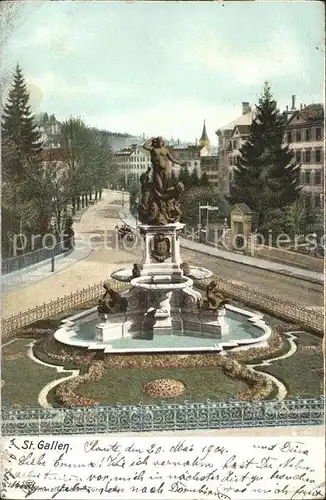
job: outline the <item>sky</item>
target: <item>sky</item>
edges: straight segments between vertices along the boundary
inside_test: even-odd
[[[324,53],[323,2],[123,2],[44,1],[19,3],[3,2],[1,6],[1,77],[4,103],[16,62],[22,67],[30,91],[33,113],[53,112],[60,121],[74,115],[83,118],[87,124],[112,131],[193,141],[200,138],[204,119],[211,142],[216,143],[215,130],[242,115],[241,103],[245,100],[255,105],[262,90],[265,79],[269,82],[280,109],[291,106],[291,96],[295,93],[297,103],[323,102]]]

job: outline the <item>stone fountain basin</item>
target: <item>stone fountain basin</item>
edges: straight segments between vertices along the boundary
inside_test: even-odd
[[[131,286],[145,290],[157,290],[167,292],[183,289],[187,287],[191,287],[193,285],[193,281],[191,278],[183,276],[157,275],[159,276],[142,276],[135,278],[130,281]]]
[[[121,268],[116,270],[111,273],[111,278],[123,282],[130,282],[133,278],[132,274],[133,266],[129,266],[131,267]],[[188,277],[192,279],[200,280],[202,279],[206,279],[212,276],[212,272],[202,267],[190,266],[189,274]]]

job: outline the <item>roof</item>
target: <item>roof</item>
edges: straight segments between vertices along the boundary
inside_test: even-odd
[[[244,125],[237,125],[234,129],[235,131],[236,127],[239,131],[240,135],[249,135],[250,133],[250,125],[248,124]],[[234,134],[234,131],[233,132]]]
[[[237,203],[230,209],[232,210],[237,207],[238,208],[245,214],[251,214],[254,212],[244,203]]]
[[[300,115],[305,119],[310,120],[323,120],[324,118],[324,108],[323,104],[319,103],[315,103],[308,105],[301,109],[296,111],[289,119],[287,123],[291,122],[295,116]]]
[[[207,133],[206,128],[206,124],[204,119],[203,132],[202,130],[202,135],[199,141],[199,145],[202,146],[210,144],[210,142]]]
[[[243,114],[239,117],[231,122],[219,128],[216,133],[220,132],[224,132],[228,130],[229,130],[233,131],[236,126],[243,125],[247,125],[249,126],[252,122],[255,113],[255,109],[252,109],[248,112]]]

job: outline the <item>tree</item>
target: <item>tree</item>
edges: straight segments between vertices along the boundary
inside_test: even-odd
[[[189,171],[187,167],[182,167],[180,171],[179,177],[179,181],[183,183],[186,188],[189,187],[190,183],[190,175]]]
[[[8,233],[32,232],[34,212],[32,208],[33,190],[29,190],[30,172],[27,166],[29,162],[34,161],[41,148],[40,139],[29,104],[29,95],[21,68],[17,64],[13,77],[13,83],[9,92],[4,108],[1,127],[2,131],[2,230],[2,247],[4,256],[10,255],[11,244],[9,238]]]
[[[206,171],[204,171],[201,176],[200,179],[200,186],[208,186],[209,184],[209,179],[207,174]]]
[[[228,217],[230,207],[224,196],[219,192],[217,188],[209,186],[203,187],[194,187],[185,191],[183,195],[182,207],[183,213],[182,218],[182,222],[186,223],[193,227],[196,227],[198,223],[198,206],[208,204],[212,206],[219,206],[219,212],[212,212],[209,217],[210,222],[219,219],[223,220],[227,215]]]
[[[231,189],[231,196],[232,202],[243,202],[256,212],[259,226],[263,225],[269,211],[280,209],[296,201],[300,194],[299,166],[295,161],[294,153],[287,145],[283,145],[284,127],[284,120],[279,114],[269,86],[266,82],[256,111],[256,115],[250,127],[250,134],[248,140],[241,146],[239,163],[235,169],[234,183]]]
[[[281,209],[273,210],[269,211],[265,219],[264,224],[261,228],[262,232],[267,233],[270,229],[276,238],[278,234],[285,233],[293,240],[297,236],[301,235],[303,236],[317,231],[319,224],[315,211],[311,208],[309,197],[301,195],[294,203],[286,205]]]
[[[21,160],[27,155],[29,156],[34,155],[39,152],[41,147],[40,140],[40,135],[34,122],[34,117],[31,112],[29,104],[29,95],[21,68],[17,64],[13,78],[13,83],[9,93],[7,101],[4,107],[2,122],[2,140],[7,142],[11,150],[11,154],[7,161],[3,165],[5,177],[11,179],[24,176],[24,171]]]
[[[191,187],[195,187],[200,185],[200,181],[197,169],[195,168],[190,175],[189,182],[189,184]]]
[[[63,122],[61,128],[61,136],[60,140],[61,146],[64,152],[64,158],[68,181],[67,189],[69,190],[72,204],[73,213],[80,209],[81,199],[82,195],[94,189],[92,174],[92,153],[94,149],[92,146],[92,140],[90,130],[80,118],[71,118]]]

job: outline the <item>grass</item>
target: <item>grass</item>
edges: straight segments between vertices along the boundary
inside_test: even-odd
[[[22,340],[18,340],[2,348],[2,367],[1,378],[5,382],[1,392],[2,394],[2,405],[9,407],[22,407],[29,406],[34,407],[38,406],[38,397],[39,393],[44,386],[53,380],[56,380],[68,376],[69,373],[59,373],[53,368],[47,367],[36,363],[27,356],[27,345],[32,341],[26,339]],[[8,355],[14,355],[16,359],[6,359]]]
[[[316,338],[314,335],[307,333],[300,333],[296,342],[298,349],[291,357],[275,361],[271,366],[258,368],[255,369],[275,376],[284,383],[288,390],[287,397],[315,397],[323,394],[323,355],[321,347],[321,339]],[[310,346],[319,349],[311,351],[304,349]]]
[[[217,368],[184,368],[148,369],[131,368],[129,369],[107,369],[99,382],[88,383],[77,389],[76,393],[80,395],[96,399],[101,405],[122,404],[137,404],[141,401],[144,403],[157,403],[161,401],[156,398],[150,397],[143,392],[143,385],[149,381],[162,378],[171,378],[181,381],[185,386],[185,391],[177,397],[168,399],[165,401],[181,401],[188,400],[194,402],[202,402],[208,399],[215,401],[225,400],[235,396],[238,392],[246,390],[248,387],[244,382],[232,379],[223,374],[221,370]]]

